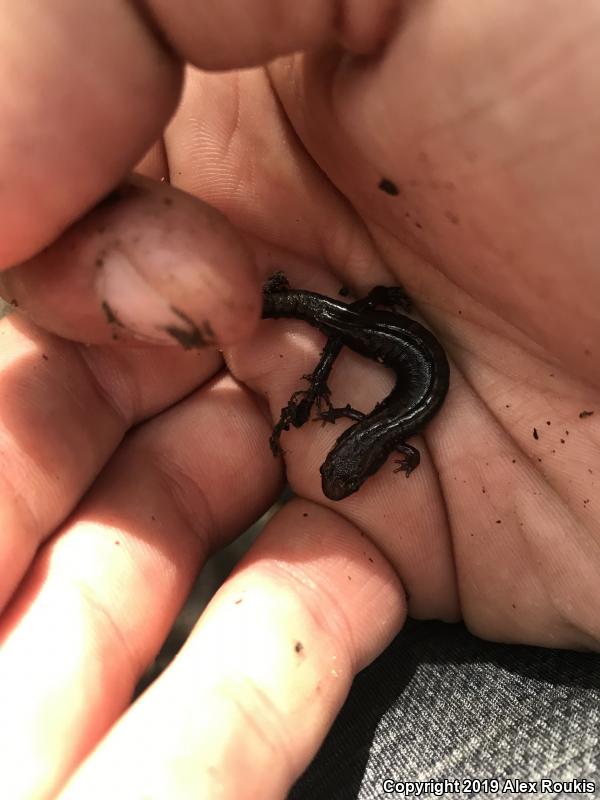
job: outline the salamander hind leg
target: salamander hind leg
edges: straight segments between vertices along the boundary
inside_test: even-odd
[[[400,453],[404,454],[404,458],[400,460],[396,460],[395,463],[399,465],[394,471],[396,473],[401,471],[405,472],[407,479],[411,473],[420,463],[420,453],[418,449],[405,443],[402,443],[397,445],[395,449]]]
[[[357,301],[356,305],[363,304],[367,307],[382,306],[385,308],[390,308],[399,307],[406,311],[410,311],[412,307],[412,302],[403,287],[399,286],[390,287],[380,286],[375,286],[362,301]]]
[[[313,372],[302,376],[309,384],[308,388],[294,392],[286,406],[281,410],[280,419],[275,425],[269,441],[271,449],[274,455],[281,453],[280,438],[283,431],[288,431],[291,427],[300,428],[309,420],[312,407],[316,405],[319,413],[327,413],[331,409],[330,390],[326,382],[333,364],[341,349],[341,341],[337,339],[329,339],[323,351],[319,362]],[[328,410],[323,412],[323,405]]]
[[[291,426],[298,428],[302,427],[309,419],[314,400],[311,389],[306,390],[300,390],[294,393],[287,404],[281,411],[280,418],[274,427],[269,440],[270,448],[274,455],[281,453],[280,439],[283,431],[288,431]]]

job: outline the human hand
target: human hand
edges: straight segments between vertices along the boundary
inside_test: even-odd
[[[367,62],[358,72],[332,52],[275,63],[268,74],[305,150],[290,135],[259,71],[232,76],[191,75],[179,113],[169,128],[171,176],[182,166],[181,186],[218,206],[242,229],[261,272],[284,265],[293,283],[334,294],[340,282],[317,264],[325,262],[356,289],[401,279],[440,335],[457,367],[446,406],[427,432],[428,452],[408,483],[385,468],[344,504],[324,504],[317,469],[341,428],[308,426],[284,439],[289,477],[299,496],[278,515],[203,617],[180,658],[102,740],[125,706],[136,678],[162,641],[205,553],[235,535],[275,497],[282,477],[266,446],[270,424],[243,386],[221,375],[215,353],[112,346],[110,336],[149,335],[133,310],[124,329],[109,325],[89,282],[89,255],[106,245],[91,216],[44,255],[6,276],[5,293],[52,330],[64,325],[98,345],[87,349],[42,333],[14,315],[5,326],[4,410],[5,427],[13,432],[5,467],[11,511],[2,555],[5,597],[13,597],[2,621],[5,740],[9,767],[24,751],[39,768],[26,785],[52,794],[96,742],[101,741],[63,796],[187,796],[224,790],[224,796],[281,796],[312,755],[346,694],[352,675],[380,651],[403,623],[405,589],[414,616],[455,619],[461,610],[471,628],[486,637],[569,646],[596,646],[596,625],[593,486],[595,417],[578,418],[597,398],[593,362],[595,277],[591,262],[580,257],[565,282],[564,263],[583,240],[593,254],[592,207],[580,203],[593,189],[588,152],[569,153],[568,169],[556,156],[521,161],[510,171],[512,148],[539,152],[525,135],[549,128],[540,115],[531,127],[520,123],[532,100],[526,91],[507,112],[505,81],[527,71],[517,57],[515,71],[498,73],[499,53],[474,47],[492,21],[497,49],[514,45],[514,21],[484,18],[471,9],[463,88],[474,80],[468,59],[490,64],[476,84],[489,92],[488,116],[468,115],[453,44],[455,36],[440,5],[413,6],[379,64]],[[268,397],[275,417],[315,358],[319,338],[302,326],[265,321],[254,341],[233,347],[226,357],[234,374]],[[334,371],[333,393],[366,409],[386,391],[385,375],[347,353]],[[175,194],[168,226],[148,211],[162,194],[136,205],[130,201],[96,210],[131,232],[132,216],[143,236],[191,220],[188,202]],[[199,291],[191,302],[180,287],[176,300],[188,317],[209,320],[220,341],[233,341],[257,323],[258,286],[220,331]],[[228,228],[217,244],[235,251],[225,266],[253,286],[252,260]],[[256,102],[237,118],[241,141],[232,148],[224,115],[251,93]],[[554,122],[557,96],[572,103],[582,100],[562,92],[556,73],[540,105]],[[436,66],[413,55],[424,48],[432,29],[440,37]],[[595,80],[579,63],[589,53],[580,47],[568,63],[579,79]],[[579,239],[548,221],[568,219],[577,213]],[[396,182],[403,193],[388,197],[376,187],[382,176]],[[453,87],[448,110],[428,98],[428,89],[445,94]],[[564,181],[561,169],[572,178],[568,197],[545,190]],[[23,413],[13,398],[34,396],[31,382],[42,390]],[[72,242],[81,242],[86,258],[66,260]],[[467,141],[480,160],[472,161],[455,144]],[[217,93],[221,101],[208,118],[206,98]],[[370,103],[383,97],[385,125]],[[144,424],[118,444],[133,420]],[[34,548],[67,520],[36,556]],[[211,162],[223,178],[206,180]],[[537,36],[533,18],[518,23]],[[581,110],[560,116],[565,127]],[[450,110],[454,125],[435,115]],[[482,161],[477,146],[494,155]],[[196,394],[173,406],[199,384]]]

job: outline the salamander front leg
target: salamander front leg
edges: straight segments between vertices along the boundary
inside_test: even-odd
[[[395,449],[406,456],[401,460],[396,460],[395,463],[399,465],[393,472],[397,473],[401,471],[405,472],[407,479],[411,473],[420,463],[420,454],[419,450],[405,443],[397,445]]]
[[[353,408],[348,404],[343,407],[335,408],[330,405],[326,411],[320,411],[314,421],[320,420],[326,423],[334,423],[339,418],[349,418],[356,421],[361,421],[368,415]]]

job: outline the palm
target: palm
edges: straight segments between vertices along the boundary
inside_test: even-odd
[[[382,65],[340,76],[337,63],[279,62],[270,73],[299,144],[272,95],[264,73],[257,71],[233,80],[193,75],[170,143],[185,154],[193,141],[209,145],[194,158],[182,182],[250,231],[265,272],[284,265],[300,285],[335,293],[339,280],[321,275],[311,263],[325,260],[357,288],[377,282],[402,282],[416,299],[420,310],[443,338],[455,367],[450,399],[428,433],[430,456],[407,484],[388,467],[338,510],[369,532],[403,579],[414,615],[453,618],[460,608],[471,628],[487,637],[543,643],[584,644],[597,633],[593,581],[598,569],[594,532],[597,521],[593,490],[600,465],[594,438],[597,422],[578,413],[595,408],[597,392],[587,379],[583,342],[592,340],[593,293],[583,290],[586,264],[577,264],[570,229],[558,225],[570,212],[567,199],[538,188],[537,170],[547,186],[559,181],[554,153],[538,154],[512,168],[497,160],[512,144],[498,127],[498,141],[483,138],[497,111],[493,106],[473,124],[457,91],[457,107],[445,112],[459,123],[427,118],[416,100],[407,108],[405,97],[415,76],[406,73],[406,87],[386,87],[386,62],[398,68],[393,46]],[[287,435],[288,469],[297,491],[321,500],[317,467],[337,432],[305,429]],[[346,354],[333,381],[339,398],[369,409],[385,390],[373,366]],[[274,417],[312,364],[307,354],[253,386],[269,390]],[[214,151],[228,154],[224,172],[238,174],[235,195],[215,189],[202,177]],[[250,359],[279,345],[270,335],[263,349],[238,351],[231,362],[236,374],[251,381],[258,368]],[[218,134],[233,127],[231,121],[199,114],[217,89],[220,109],[231,108],[238,114],[235,137],[225,142]],[[382,176],[396,182],[400,194],[391,197],[377,187]],[[368,105],[371,97],[387,97],[384,120]],[[357,394],[356,376],[374,376]],[[469,146],[450,148],[449,141],[470,142]],[[316,358],[317,336],[303,332],[312,341]],[[582,192],[589,177],[581,170]],[[309,451],[295,445],[311,441]],[[333,180],[324,180],[319,167]]]

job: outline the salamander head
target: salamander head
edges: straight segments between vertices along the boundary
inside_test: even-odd
[[[324,495],[334,501],[342,500],[358,490],[366,479],[377,471],[387,458],[388,451],[373,446],[361,447],[350,435],[346,438],[342,435],[321,466],[322,486]]]

